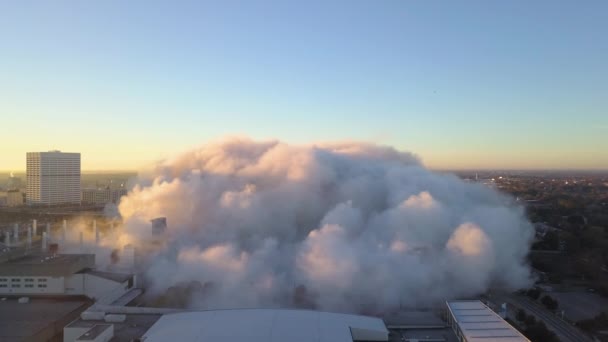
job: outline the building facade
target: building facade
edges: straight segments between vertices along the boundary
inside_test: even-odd
[[[7,190],[17,190],[21,189],[22,185],[22,183],[21,178],[17,177],[15,177],[11,172],[11,174],[7,182],[6,187]]]
[[[10,190],[6,192],[7,196],[7,201],[6,205],[10,207],[19,206],[23,205],[24,203],[24,199],[23,194],[21,191],[17,190]]]
[[[91,204],[104,204],[111,203],[118,204],[121,197],[127,194],[127,189],[123,188],[112,189],[110,188],[90,188],[82,190],[82,203]]]
[[[51,151],[47,152],[28,152],[26,156],[27,161],[26,172],[27,185],[26,186],[26,194],[27,204],[32,205],[80,204],[81,200],[81,157],[80,153],[65,153],[58,151]]]
[[[61,254],[59,255],[31,255],[8,261],[0,262],[0,295],[22,296],[27,295],[84,295],[103,304],[109,304],[123,295],[135,285],[135,276],[131,274],[119,274],[92,270],[95,266],[95,254]]]

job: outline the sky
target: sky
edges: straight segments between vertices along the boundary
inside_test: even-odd
[[[321,141],[360,140],[389,145],[418,154],[427,167],[442,169],[608,169],[608,1],[111,1],[19,1],[0,1],[0,170],[24,170],[26,151],[58,150],[82,153],[83,170],[134,169],[227,135],[243,135],[258,139],[277,139],[303,144]]]

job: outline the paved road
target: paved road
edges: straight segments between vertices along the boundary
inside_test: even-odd
[[[502,301],[523,309],[529,313],[534,315],[537,319],[542,320],[551,331],[555,332],[561,342],[592,342],[592,339],[578,329],[567,322],[566,322],[537,303],[523,296],[519,296],[514,294],[495,294],[493,297],[494,300]]]

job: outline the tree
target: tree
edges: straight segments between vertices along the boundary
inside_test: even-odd
[[[549,249],[550,250],[558,250],[560,241],[557,232],[553,231],[548,231],[544,238],[545,245],[546,244],[545,248]]]
[[[542,297],[541,302],[547,309],[553,312],[554,312],[557,310],[558,306],[558,302],[548,295],[546,295]]]
[[[536,300],[540,297],[541,291],[537,288],[531,288],[533,289],[529,289],[526,293],[526,295],[534,300]]]
[[[541,321],[540,321],[532,325],[526,327],[524,333],[530,340],[534,341],[553,342],[557,342],[559,341],[556,335],[552,331],[548,330],[545,324]]]
[[[517,321],[522,322],[524,322],[525,321],[527,317],[526,312],[522,309],[518,309],[517,314],[516,312],[516,317]]]
[[[532,326],[536,324],[536,318],[532,315],[527,315],[524,322],[526,326]]]

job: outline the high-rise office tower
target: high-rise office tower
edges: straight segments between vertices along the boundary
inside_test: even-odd
[[[36,205],[40,204],[49,205],[75,203],[79,204],[81,201],[81,157],[80,153],[65,153],[58,151],[51,151],[47,152],[28,152],[26,156],[27,162],[27,167],[26,176],[27,180],[26,193],[26,199],[28,204]]]

